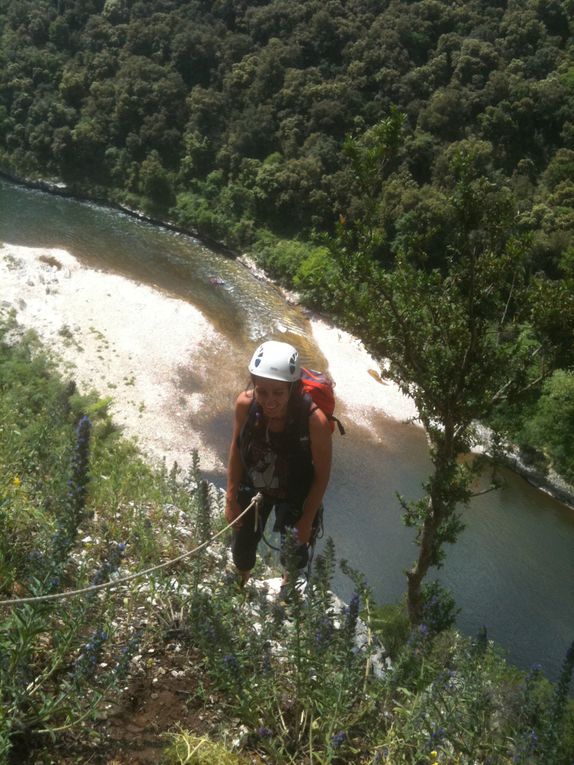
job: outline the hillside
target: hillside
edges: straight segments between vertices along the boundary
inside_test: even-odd
[[[411,630],[401,607],[378,612],[361,574],[342,565],[357,591],[342,612],[329,590],[336,561],[331,541],[317,558],[304,598],[295,593],[290,604],[278,603],[261,583],[269,571],[259,564],[253,584],[241,591],[229,565],[226,546],[211,540],[207,550],[194,549],[223,528],[220,498],[201,478],[197,458],[188,472],[151,470],[131,444],[121,440],[101,400],[79,396],[69,381],[61,380],[35,340],[10,321],[0,323],[0,465],[4,479],[0,485],[0,599],[13,601],[0,606],[0,763],[10,765],[113,765],[282,765],[286,762],[373,765],[387,762],[396,765],[568,765],[574,752],[574,710],[567,697],[574,656],[570,648],[559,684],[552,688],[537,665],[523,673],[508,665],[484,632],[471,641],[444,627],[450,615],[435,603],[420,626]],[[118,579],[182,556],[175,565],[127,582]],[[377,637],[380,632],[390,661],[372,671],[381,649]],[[64,592],[64,599],[17,604],[19,598],[52,596]],[[70,596],[71,589],[101,587],[112,581],[114,586]]]
[[[385,191],[385,247],[392,249],[400,239],[433,223],[426,246],[441,247],[441,192],[451,184],[449,164],[456,151],[471,148],[480,171],[507,184],[519,200],[524,227],[536,233],[539,264],[553,270],[573,231],[574,73],[572,57],[571,9],[565,0],[520,0],[511,3],[422,1],[374,3],[367,0],[291,3],[280,1],[242,3],[230,0],[212,3],[141,0],[4,0],[1,10],[0,141],[2,166],[28,176],[46,174],[112,199],[136,202],[236,247],[251,243],[262,226],[284,235],[308,234],[314,229],[331,230],[340,213],[352,214],[359,191],[340,150],[345,134],[367,129],[386,117],[394,105],[408,117],[404,139]]]

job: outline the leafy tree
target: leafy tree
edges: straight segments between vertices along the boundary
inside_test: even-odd
[[[140,185],[141,191],[151,202],[154,210],[165,210],[172,206],[175,201],[175,199],[170,178],[162,164],[160,157],[157,151],[152,151],[141,164],[140,173]]]
[[[367,198],[360,215],[342,222],[334,249],[346,279],[344,317],[357,329],[376,357],[389,360],[384,374],[415,400],[419,419],[428,436],[433,470],[424,484],[424,497],[412,503],[401,497],[406,523],[417,529],[418,559],[407,573],[409,617],[414,625],[424,620],[426,604],[423,581],[430,568],[443,565],[445,543],[454,543],[463,528],[460,509],[473,497],[472,482],[483,463],[460,462],[473,443],[473,423],[488,416],[498,401],[512,401],[541,382],[557,362],[558,346],[546,340],[532,320],[546,316],[553,302],[559,302],[569,318],[567,329],[570,343],[574,332],[574,298],[560,284],[529,277],[530,244],[518,231],[512,197],[507,190],[474,173],[472,160],[461,154],[452,167],[458,183],[443,201],[451,225],[440,264],[422,258],[417,239],[403,238],[391,264],[383,265],[376,258],[373,233],[376,227],[377,199],[381,184],[381,171],[396,148],[400,120],[395,113],[365,138],[350,139],[345,147]]]
[[[532,419],[526,423],[525,428],[530,442],[547,454],[556,470],[570,482],[574,482],[574,443],[572,437],[574,430],[574,373],[558,369],[544,384],[543,391]]]

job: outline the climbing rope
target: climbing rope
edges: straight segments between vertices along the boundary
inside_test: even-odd
[[[8,605],[12,606],[29,603],[69,598],[77,595],[115,587],[172,565],[190,556],[208,546],[216,539],[237,523],[254,505],[257,507],[262,498],[261,493],[257,493],[251,502],[231,523],[204,542],[187,552],[173,559],[127,576],[118,578],[101,584],[93,585],[79,589],[39,596],[35,596],[16,599],[0,600],[0,606]]]

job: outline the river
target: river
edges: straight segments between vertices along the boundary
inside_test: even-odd
[[[32,247],[64,248],[90,267],[112,271],[149,284],[194,304],[227,339],[213,363],[220,371],[218,387],[206,380],[193,383],[210,387],[210,406],[200,425],[206,441],[224,462],[228,444],[232,396],[246,384],[245,362],[258,338],[271,337],[288,339],[301,347],[304,361],[316,367],[326,364],[303,311],[288,305],[278,290],[259,281],[241,264],[212,252],[191,238],[137,220],[117,212],[0,182],[0,241]],[[450,547],[439,577],[451,590],[461,611],[457,623],[462,631],[472,636],[484,624],[490,636],[504,648],[510,660],[522,667],[541,662],[548,677],[556,679],[567,648],[574,637],[573,585],[574,581],[574,512],[537,490],[509,471],[503,471],[504,488],[477,498],[465,513],[466,528],[455,546]],[[421,429],[377,414],[366,424],[341,408],[341,416],[348,430],[344,439],[336,435],[333,474],[327,497],[326,533],[335,540],[337,555],[364,573],[379,603],[397,600],[405,590],[404,570],[416,556],[412,531],[403,526],[396,491],[412,500],[421,494],[420,484],[429,468],[427,444]],[[339,574],[334,585],[341,596],[349,597],[352,585]],[[223,487],[223,470],[211,470],[206,477]],[[214,286],[214,277],[224,282]]]

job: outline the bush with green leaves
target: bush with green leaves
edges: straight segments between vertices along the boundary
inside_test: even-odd
[[[548,455],[554,468],[569,482],[574,483],[574,445],[571,437],[574,426],[574,373],[563,370],[557,370],[544,384],[541,396],[531,418],[524,424],[524,430],[529,441]]]
[[[301,266],[309,256],[312,249],[308,243],[285,239],[281,239],[265,231],[260,231],[253,251],[259,265],[266,270],[271,277],[293,288],[296,275]]]
[[[252,251],[258,263],[272,278],[289,287],[294,288],[299,292],[304,303],[323,310],[332,310],[337,304],[340,291],[339,287],[342,277],[337,265],[331,257],[327,248],[321,245],[296,240],[282,239],[264,231],[259,231],[256,243],[252,246]]]
[[[0,606],[0,761],[23,761],[29,747],[43,747],[59,733],[74,728],[97,712],[113,696],[129,670],[131,658],[142,640],[150,640],[139,609],[166,589],[172,592],[172,571],[160,572],[146,579],[127,583],[114,590],[90,591],[75,596],[20,603],[12,602],[24,598],[44,598],[61,592],[101,585],[131,570],[137,570],[175,556],[194,534],[194,492],[201,493],[197,465],[183,481],[177,471],[153,470],[144,463],[132,443],[122,440],[107,415],[106,404],[93,395],[81,397],[73,386],[59,379],[54,363],[41,350],[34,336],[24,336],[13,320],[0,324],[0,430],[5,437],[0,442],[0,600],[11,602]]]
[[[43,601],[0,608],[0,762],[23,762],[29,745],[48,750],[54,738],[88,720],[118,693],[117,684],[129,671],[132,652],[175,633],[192,647],[198,678],[204,675],[222,708],[221,726],[202,738],[181,730],[171,751],[171,761],[193,763],[210,754],[234,762],[251,761],[257,754],[268,763],[390,765],[515,765],[570,765],[574,754],[574,710],[567,698],[574,660],[574,648],[568,653],[560,681],[554,689],[537,667],[524,674],[509,666],[484,633],[474,642],[444,628],[452,618],[452,603],[439,591],[427,591],[425,621],[413,632],[399,616],[383,623],[383,643],[393,634],[392,663],[373,673],[379,622],[368,586],[357,572],[344,565],[357,590],[347,607],[337,603],[330,587],[335,567],[334,545],[329,542],[317,557],[304,595],[294,586],[288,604],[275,602],[255,580],[240,590],[223,545],[211,545],[177,566],[177,578],[167,569],[106,594],[94,592],[61,601]],[[223,523],[219,493],[201,479],[197,455],[189,472],[153,470],[142,462],[133,444],[120,439],[106,415],[105,404],[93,397],[83,398],[56,377],[54,368],[31,337],[15,343],[15,327],[3,324],[0,350],[0,447],[1,599],[49,594],[107,581],[116,575],[156,564],[208,539]],[[154,601],[153,615],[142,619],[137,608]],[[240,738],[237,752],[228,742]],[[257,578],[268,572],[260,563]],[[83,410],[91,419],[77,420]]]
[[[304,594],[293,584],[287,603],[270,597],[266,584],[255,580],[240,589],[234,571],[223,572],[225,558],[206,553],[194,574],[180,624],[181,635],[200,657],[212,687],[216,686],[224,705],[223,742],[237,738],[234,751],[257,752],[266,762],[277,764],[318,765],[347,763],[401,765],[495,765],[550,763],[568,765],[573,754],[572,724],[565,692],[572,670],[572,655],[566,664],[561,682],[555,690],[536,667],[528,674],[511,667],[483,632],[475,641],[464,638],[454,631],[441,629],[452,619],[452,603],[439,588],[429,588],[427,616],[435,622],[408,629],[408,619],[393,619],[395,639],[393,662],[374,673],[373,669],[380,612],[374,607],[369,589],[360,575],[342,562],[343,571],[352,578],[357,591],[347,606],[339,607],[332,593],[331,582],[335,567],[335,548],[330,540],[316,560]],[[230,719],[239,727],[236,737],[229,732]],[[295,583],[296,570],[290,571],[290,582]],[[208,501],[202,513],[210,513]]]

